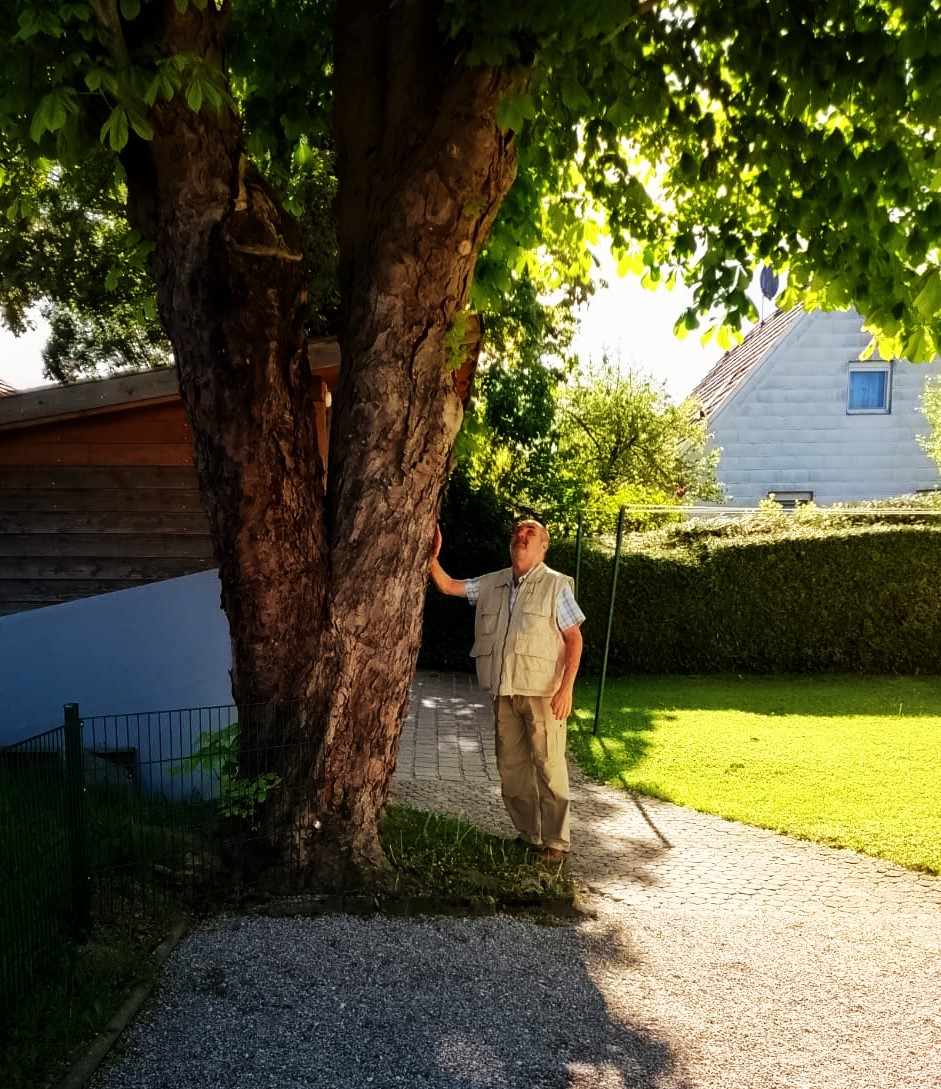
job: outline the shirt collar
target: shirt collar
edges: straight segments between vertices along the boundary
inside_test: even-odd
[[[516,585],[518,589],[533,575],[545,566],[544,562],[540,562],[520,577]],[[512,568],[509,569],[510,583],[513,582]]]

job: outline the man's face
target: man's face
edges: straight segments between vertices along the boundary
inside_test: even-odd
[[[544,560],[548,546],[548,540],[546,532],[539,523],[532,521],[523,521],[516,526],[510,539],[510,556],[514,570],[521,574],[528,571]]]

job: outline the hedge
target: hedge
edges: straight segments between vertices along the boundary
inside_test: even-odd
[[[612,675],[636,673],[803,673],[826,672],[881,674],[941,673],[941,523],[852,525],[848,520],[822,515],[802,521],[782,515],[751,519],[751,524],[718,526],[708,523],[627,537],[620,562],[608,671]],[[431,588],[427,604],[421,662],[425,668],[469,669],[474,612],[462,599],[445,599]],[[586,614],[583,672],[600,672],[608,612],[612,551],[594,544],[583,550],[578,601]],[[573,542],[554,544],[548,558],[549,565],[573,574],[576,559]],[[449,572],[459,578],[493,568],[473,565],[474,556]]]

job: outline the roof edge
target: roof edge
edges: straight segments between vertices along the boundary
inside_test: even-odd
[[[146,402],[174,400],[179,396],[178,378],[176,365],[108,378],[90,380],[67,385],[52,385],[14,393],[0,398],[0,430],[39,422],[118,408],[128,405]]]
[[[798,303],[787,311],[779,309],[750,330],[741,342],[723,355],[690,393],[689,397],[699,402],[707,418],[711,418],[734,398],[807,314],[802,304]]]
[[[50,385],[22,391],[14,391],[0,398],[0,430],[6,430],[42,422],[119,409],[134,404],[163,402],[176,400],[180,397],[177,365],[172,365],[108,378],[90,379],[66,385]],[[310,339],[307,351],[311,373],[323,379],[330,391],[336,388],[339,373],[340,349],[336,337]]]

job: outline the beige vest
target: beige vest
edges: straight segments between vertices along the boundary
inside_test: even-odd
[[[509,591],[512,580],[512,569],[506,569],[484,576],[480,580],[475,619],[475,641],[470,654],[475,660],[479,685],[495,695],[553,696],[558,689],[564,669],[564,645],[556,618],[558,597],[565,585],[573,586],[573,580],[540,564],[525,576],[518,590],[512,614],[509,607]]]

